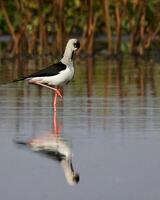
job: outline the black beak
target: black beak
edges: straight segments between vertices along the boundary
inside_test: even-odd
[[[77,183],[79,182],[80,178],[78,173],[75,173],[74,177],[73,178],[74,182]]]
[[[78,41],[74,43],[74,47],[78,49],[80,48],[80,42]]]

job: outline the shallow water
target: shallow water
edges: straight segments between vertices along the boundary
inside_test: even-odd
[[[160,176],[159,172],[160,164],[160,75],[160,63],[137,61],[127,58],[123,62],[111,61],[100,58],[93,60],[89,59],[85,61],[76,63],[76,73],[74,79],[69,85],[64,88],[64,99],[58,99],[57,112],[53,113],[52,103],[53,93],[47,89],[21,82],[16,82],[12,83],[11,81],[37,70],[47,64],[51,63],[51,59],[38,61],[33,60],[25,61],[8,61],[0,64],[0,82],[3,83],[0,87],[0,156],[1,160],[0,169],[0,195],[2,199],[25,199],[49,200],[58,199],[82,199],[86,200],[90,199],[95,200],[99,199],[126,200],[155,200],[160,198]],[[67,153],[67,159],[65,159],[58,153],[57,146]],[[73,175],[79,173],[79,180],[73,181]]]

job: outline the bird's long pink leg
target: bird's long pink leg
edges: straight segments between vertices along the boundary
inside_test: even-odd
[[[53,104],[54,110],[54,112],[56,112],[57,100],[57,93],[55,93]]]
[[[59,90],[55,88],[49,86],[39,82],[33,82],[33,83],[47,88],[55,91],[57,95],[61,97],[62,99],[62,96]]]
[[[53,115],[53,124],[54,132],[55,136],[59,136],[60,135],[60,131],[61,131],[58,125],[57,117],[57,113],[55,109]]]

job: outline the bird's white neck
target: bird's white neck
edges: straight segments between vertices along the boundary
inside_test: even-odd
[[[73,171],[74,173],[73,169],[72,164],[70,159],[65,159],[61,161],[61,165],[64,171],[64,172],[66,179],[70,185],[73,185],[73,180],[72,182],[73,176]]]
[[[73,64],[73,53],[74,53],[71,49],[66,47],[63,57],[61,60],[62,63],[68,66],[72,66]]]

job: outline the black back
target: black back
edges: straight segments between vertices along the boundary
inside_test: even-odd
[[[59,63],[53,64],[51,65],[46,68],[43,69],[30,75],[30,76],[24,78],[40,77],[53,76],[58,74],[62,71],[66,69],[67,66],[61,62],[57,62]]]

